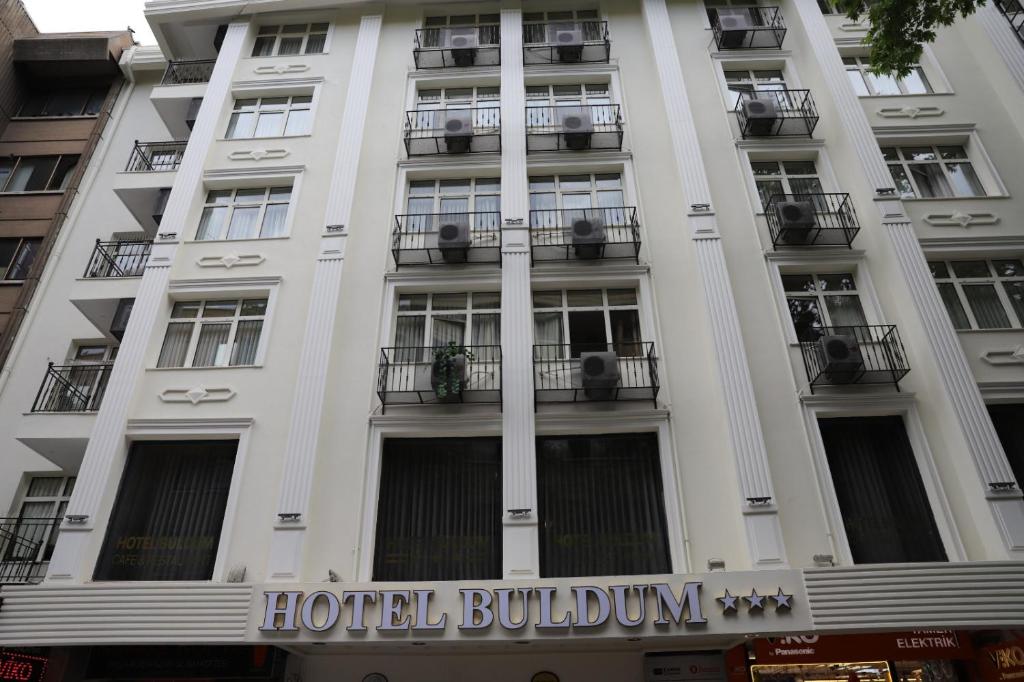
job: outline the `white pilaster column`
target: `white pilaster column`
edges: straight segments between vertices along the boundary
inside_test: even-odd
[[[688,103],[684,80],[665,0],[643,0],[643,15],[657,69],[668,117],[673,151],[682,183],[683,196],[691,208],[686,220],[697,255],[728,420],[733,454],[738,474],[744,522],[752,565],[756,567],[777,567],[787,562],[767,459],[767,455],[738,315],[716,219],[696,128]]]
[[[991,0],[984,5],[978,8],[976,14],[978,20],[982,25],[997,51],[1000,55],[1017,84],[1024,90],[1024,47],[1007,19],[995,5],[995,0]]]
[[[983,493],[987,498],[1008,552],[1024,551],[1024,500],[1019,489],[1007,485],[1014,482],[1014,477],[954,328],[935,285],[912,224],[905,212],[902,201],[889,197],[880,197],[877,201],[883,226],[888,234],[941,376],[946,396],[956,416],[970,455],[976,465]],[[842,61],[815,0],[793,0],[836,107],[843,128],[851,138],[856,149],[863,171],[874,188],[891,188],[893,181],[870,125],[844,71]]]
[[[503,499],[504,503],[503,572],[505,578],[539,577],[536,488],[536,454],[532,351],[533,331],[530,275],[529,208],[525,127],[525,93],[522,48],[522,14],[520,9],[502,9],[500,16],[501,68],[501,203],[504,222],[502,229],[502,290],[501,313],[503,446]],[[508,510],[530,510],[513,516]]]
[[[381,15],[366,15],[361,19],[342,120],[326,214],[326,226],[316,264],[293,399],[288,437],[285,448],[281,486],[267,569],[267,580],[298,581],[300,575],[319,438],[327,376],[324,369],[329,363],[341,285],[346,241],[354,198],[362,142],[382,21]]]
[[[208,150],[216,135],[217,120],[230,94],[230,85],[248,29],[248,21],[238,21],[229,25],[191,135],[173,184],[156,242],[142,278],[129,321],[93,427],[66,515],[81,519],[77,524],[64,521],[48,571],[47,580],[83,581],[92,577],[91,566],[84,564],[91,554],[91,546],[103,538],[95,538],[96,517],[104,495],[112,480],[119,476],[126,455],[124,437],[129,411],[138,381],[144,370],[145,351],[154,331],[155,323],[166,303],[167,287],[178,241],[188,227],[185,223],[189,209],[201,188],[203,170]]]

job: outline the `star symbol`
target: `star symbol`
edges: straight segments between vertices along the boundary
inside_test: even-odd
[[[724,594],[724,596],[716,598],[722,605],[723,613],[730,611],[737,612],[737,602],[740,597],[731,595],[727,588]]]
[[[757,594],[756,589],[752,589],[751,595],[742,597],[748,602],[748,610],[761,609],[763,610],[765,597]]]
[[[790,610],[792,606],[791,602],[793,595],[784,593],[781,587],[779,587],[777,594],[770,597],[772,599],[776,601],[776,610],[785,608]]]

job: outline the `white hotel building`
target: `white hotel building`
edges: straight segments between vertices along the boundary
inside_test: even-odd
[[[1024,16],[1015,0],[994,1],[940,34],[908,79],[869,75],[863,25],[831,12],[827,0],[626,0],[427,4],[312,0],[151,0],[146,12],[160,45],[125,52],[123,89],[0,380],[0,629],[0,679],[95,680],[242,679],[365,682],[749,681],[1000,682],[1024,670],[1024,253]]]

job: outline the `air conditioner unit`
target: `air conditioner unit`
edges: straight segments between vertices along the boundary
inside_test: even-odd
[[[438,246],[445,263],[465,263],[468,258],[468,252],[471,242],[470,226],[467,220],[461,219],[455,220],[450,220],[442,223],[439,228],[438,235]]]
[[[576,257],[580,259],[599,259],[603,254],[607,238],[603,219],[595,214],[575,219],[572,224],[571,235]]]
[[[818,351],[823,374],[832,384],[847,384],[855,382],[862,374],[864,370],[864,359],[857,340],[853,335],[836,334],[822,336],[818,341]]]
[[[576,63],[581,62],[584,44],[583,32],[579,23],[571,23],[550,24],[550,42],[556,46],[559,61],[563,63]]]
[[[816,216],[813,203],[809,201],[783,201],[775,204],[775,211],[779,227],[779,240],[784,243],[794,245],[806,244],[810,241],[813,231],[817,226]]]
[[[465,26],[463,27],[453,27],[446,30],[445,47],[450,50],[456,66],[465,67],[474,65],[479,44],[479,36],[477,26]]]
[[[569,107],[557,107],[561,130],[568,148],[574,150],[583,150],[589,148],[594,128],[590,112],[581,108]]]
[[[445,110],[444,115],[444,135],[447,153],[464,153],[469,152],[473,135],[473,112],[469,110]]]
[[[134,298],[120,299],[112,319],[109,330],[111,335],[118,340],[122,340],[127,327],[135,300]]]
[[[588,398],[596,400],[607,400],[613,398],[620,379],[617,353],[611,351],[606,352],[580,352],[581,382],[585,394]]]
[[[169,188],[160,188],[158,192],[157,196],[154,202],[152,217],[156,225],[159,226],[161,222],[167,203],[171,189]]]
[[[202,98],[192,98],[186,113],[185,122],[190,132],[194,127],[202,102]]]
[[[758,136],[771,135],[779,118],[779,106],[775,96],[769,93],[755,93],[752,99],[743,99],[742,107],[746,121],[748,134]]]
[[[717,10],[720,48],[731,49],[740,48],[744,46],[749,31],[755,28],[750,14],[751,10],[745,9],[723,9]]]

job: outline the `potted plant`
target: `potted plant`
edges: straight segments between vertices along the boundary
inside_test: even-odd
[[[465,387],[467,375],[467,362],[474,359],[473,353],[464,346],[450,340],[449,344],[434,349],[434,358],[431,368],[431,386],[438,398],[443,401],[457,399]]]

